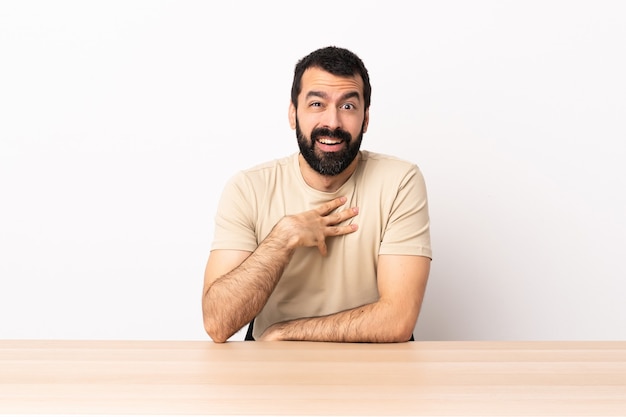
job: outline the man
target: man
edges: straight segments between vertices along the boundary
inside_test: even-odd
[[[294,340],[344,342],[401,342],[411,340],[428,279],[431,257],[428,206],[424,178],[415,163],[359,149],[368,126],[371,89],[368,72],[360,58],[344,48],[326,47],[313,52],[298,62],[295,69],[288,115],[291,128],[295,130],[300,152],[238,173],[229,182],[223,192],[216,217],[214,240],[206,267],[202,301],[204,326],[212,340],[221,344],[250,322],[249,340]]]

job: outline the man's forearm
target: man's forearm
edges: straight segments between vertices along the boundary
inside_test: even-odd
[[[317,247],[323,256],[327,254],[326,238],[352,233],[357,230],[356,224],[338,225],[346,220],[358,215],[358,209],[354,207],[339,211],[334,211],[346,202],[346,197],[338,197],[315,208],[298,214],[284,216],[276,225],[255,251],[246,258],[240,258],[241,252],[229,259],[219,258],[219,254],[209,256],[205,277],[204,295],[202,300],[205,329],[215,342],[224,342],[259,313],[264,306],[298,247]]]
[[[251,255],[232,271],[216,279],[207,289],[204,294],[203,311],[207,328],[214,341],[224,342],[247,323],[255,317],[265,304],[275,287],[293,254],[293,249],[288,248],[283,241],[269,235]]]
[[[323,341],[330,342],[364,342],[381,343],[402,342],[410,339],[415,323],[410,317],[407,321],[407,315],[398,315],[390,305],[383,302],[377,302],[326,316],[296,319],[275,324],[270,327],[263,336],[263,340]]]

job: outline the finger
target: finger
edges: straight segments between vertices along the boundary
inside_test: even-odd
[[[326,256],[327,254],[327,246],[324,239],[323,239],[319,241],[318,245],[318,249],[322,256]]]
[[[327,225],[335,225],[354,217],[359,213],[358,207],[352,207],[333,214],[326,217],[327,221]]]
[[[352,233],[357,230],[358,230],[358,225],[354,224],[349,224],[351,225],[339,226],[327,227],[325,230],[325,234],[327,237],[344,235],[347,234]]]
[[[337,208],[342,206],[347,201],[347,197],[339,197],[337,198],[332,200],[321,205],[316,209],[320,215],[325,216],[327,215]]]

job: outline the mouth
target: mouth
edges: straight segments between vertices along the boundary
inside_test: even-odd
[[[317,142],[326,145],[335,145],[339,144],[343,142],[343,140],[335,138],[330,138],[324,137],[318,139]]]
[[[317,139],[316,143],[318,144],[318,148],[322,151],[327,152],[334,152],[342,149],[345,142],[343,140],[335,138],[322,137]]]

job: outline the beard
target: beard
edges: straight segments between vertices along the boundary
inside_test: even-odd
[[[300,151],[308,165],[315,171],[324,176],[336,176],[345,170],[354,160],[359,152],[363,136],[363,128],[356,139],[353,139],[350,133],[340,128],[333,130],[326,128],[317,128],[312,130],[310,139],[303,134],[296,117],[296,134]],[[321,137],[326,137],[339,139],[345,142],[346,146],[338,152],[324,152],[316,149],[317,140]]]

